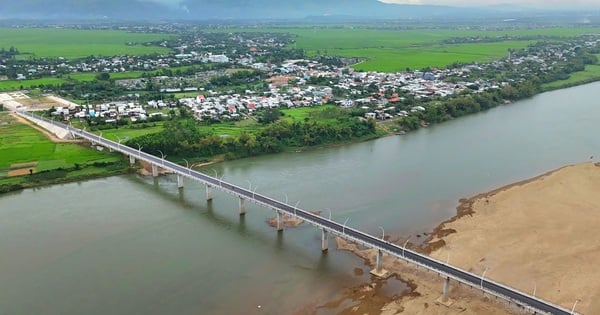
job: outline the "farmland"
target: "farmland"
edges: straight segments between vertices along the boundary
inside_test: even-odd
[[[146,43],[163,39],[171,36],[166,34],[155,34],[129,33],[121,31],[103,30],[81,30],[50,28],[0,28],[1,48],[8,49],[13,46],[21,52],[20,58],[26,59],[30,57],[40,58],[47,57],[79,58],[92,55],[97,56],[132,55],[143,55],[157,53],[169,53],[169,49],[163,47],[142,45]]]
[[[308,55],[333,55],[365,59],[353,67],[357,70],[391,72],[402,71],[407,68],[414,69],[419,69],[427,67],[437,67],[442,68],[455,62],[485,62],[506,56],[508,49],[518,49],[523,48],[532,43],[539,37],[551,37],[555,39],[562,37],[569,37],[589,33],[600,33],[600,28],[553,28],[518,30],[487,31],[473,30],[422,29],[406,30],[386,30],[348,27],[329,28],[325,27],[295,28],[235,29],[228,29],[227,32],[266,32],[289,33],[296,35],[295,43],[290,46],[300,49],[304,49]],[[449,44],[444,41],[454,38],[478,38],[488,38],[489,42],[480,42]],[[511,39],[505,40],[496,39],[504,36]]]
[[[56,179],[57,173],[61,173],[57,177],[66,178],[85,176],[96,176],[118,172],[122,172],[124,168],[122,164],[123,158],[117,155],[90,149],[88,145],[83,145],[72,143],[56,143],[49,140],[45,135],[29,126],[19,122],[5,113],[0,115],[0,157],[0,190],[3,191],[3,184],[24,184],[30,182],[34,173],[39,177],[50,175],[46,178],[37,178],[48,180]]]
[[[23,80],[12,80],[0,81],[0,90],[12,90],[29,89],[43,85],[47,86],[50,85],[58,86],[69,80],[80,81],[92,81],[98,73],[74,73],[58,77],[46,77],[37,79]],[[141,76],[143,72],[132,71],[134,72],[111,73],[110,76],[113,79],[120,79],[137,78]]]

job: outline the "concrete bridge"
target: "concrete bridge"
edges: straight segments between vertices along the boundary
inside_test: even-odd
[[[382,267],[382,259],[384,253],[436,273],[444,278],[442,297],[445,301],[447,297],[449,285],[451,280],[461,283],[506,300],[510,303],[514,303],[535,314],[552,314],[561,315],[576,314],[573,309],[569,310],[562,307],[494,281],[485,278],[485,272],[482,276],[474,274],[398,245],[392,243],[339,223],[269,197],[194,170],[187,166],[183,166],[104,138],[98,135],[41,117],[28,112],[19,111],[18,114],[31,120],[40,121],[51,124],[67,132],[74,137],[80,137],[102,146],[129,156],[130,163],[134,164],[137,160],[144,161],[152,165],[153,176],[158,176],[158,168],[167,170],[176,174],[179,189],[184,187],[184,178],[188,178],[206,185],[206,200],[212,200],[212,190],[216,189],[230,194],[239,199],[239,215],[245,215],[245,204],[246,200],[275,211],[277,218],[277,230],[283,230],[283,214],[298,218],[311,224],[321,231],[321,250],[327,251],[329,235],[333,235],[377,250],[376,266],[372,273],[380,276],[387,273]]]

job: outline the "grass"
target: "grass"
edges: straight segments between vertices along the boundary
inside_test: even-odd
[[[43,85],[47,86],[49,85],[58,86],[70,80],[80,81],[78,82],[87,81],[93,81],[97,73],[75,73],[59,77],[46,77],[37,79],[23,80],[10,80],[0,81],[0,90],[11,91],[11,90],[30,89]],[[137,78],[141,77],[144,72],[136,71],[138,72],[129,72],[111,73],[110,75],[112,79],[122,79]]]
[[[485,62],[505,56],[509,48],[516,49],[525,47],[534,41],[530,39],[517,41],[513,40],[487,43],[477,43],[443,44],[445,40],[452,38],[483,37],[495,38],[507,35],[515,37],[536,36],[568,37],[588,33],[600,33],[600,28],[551,28],[523,30],[490,31],[468,30],[420,29],[412,30],[385,30],[345,27],[329,28],[323,27],[291,28],[239,29],[226,29],[220,31],[233,32],[269,32],[294,34],[296,43],[291,47],[304,49],[309,55],[336,55],[346,57],[365,58],[364,62],[357,64],[354,68],[358,70],[371,71],[394,72],[407,69],[420,69],[426,67],[436,67],[443,68],[455,62]]]
[[[123,128],[123,127],[116,129],[110,129],[102,130],[102,136],[106,138],[117,142],[119,138],[124,139],[130,139],[141,136],[146,134],[155,133],[163,130],[163,122],[156,122],[156,126],[149,127],[145,128]],[[99,134],[99,131],[94,133]]]
[[[339,107],[332,105],[322,105],[324,106],[308,107],[304,107],[289,109],[283,109],[280,111],[284,113],[283,120],[287,120],[288,122],[299,121],[303,121],[307,118],[315,120],[315,119],[319,120],[318,114],[326,109],[337,108]]]
[[[0,171],[4,173],[13,164],[31,162],[39,162],[35,168],[36,172],[55,169],[72,167],[76,164],[84,165],[88,163],[101,162],[116,162],[122,159],[120,156],[87,148],[82,145],[70,143],[55,143],[51,141],[44,135],[38,131],[27,125],[12,120],[8,125],[0,126],[0,163]],[[7,121],[8,119],[6,115],[2,115],[0,119]]]
[[[102,30],[81,30],[54,28],[0,28],[1,48],[8,49],[13,46],[21,52],[20,58],[26,59],[30,57],[40,58],[47,57],[79,58],[92,55],[97,56],[132,55],[144,55],[158,53],[169,53],[170,49],[157,46],[147,46],[142,44],[169,38],[172,35],[164,34],[129,33],[124,31]]]
[[[565,80],[556,81],[548,83],[543,84],[542,87],[543,90],[550,90],[568,87],[581,84],[600,80],[600,64],[594,65],[587,65],[584,71],[577,72],[570,74],[569,78]]]

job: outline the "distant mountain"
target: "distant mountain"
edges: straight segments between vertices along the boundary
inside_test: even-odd
[[[364,18],[421,19],[464,18],[484,18],[488,17],[511,18],[515,15],[538,14],[545,11],[528,9],[506,5],[491,7],[463,8],[429,5],[404,5],[383,3],[376,0],[228,0],[182,0],[176,5],[169,6],[156,0],[20,0],[16,1],[5,1],[0,8],[0,18],[97,20],[101,19],[122,20],[144,20],[165,19],[188,20],[270,20],[337,17],[345,17],[353,20]]]
[[[390,18],[415,18],[460,15],[470,14],[480,9],[469,9],[444,6],[387,4],[374,0],[315,0],[293,1],[269,0],[183,0],[179,6],[185,9],[191,17],[202,19],[241,19],[252,20],[265,18],[270,19],[296,19],[311,16],[344,16]]]

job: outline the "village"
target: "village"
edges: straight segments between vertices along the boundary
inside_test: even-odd
[[[366,118],[385,120],[426,111],[430,104],[459,95],[472,94],[501,89],[509,85],[527,81],[534,77],[538,79],[548,76],[550,80],[580,69],[573,69],[573,59],[577,57],[581,47],[598,50],[600,39],[592,35],[581,37],[567,42],[539,44],[520,51],[509,50],[505,58],[486,63],[455,64],[444,69],[430,68],[393,73],[355,71],[338,57],[334,62],[325,63],[309,58],[287,59],[277,62],[268,62],[279,58],[262,58],[290,43],[291,38],[269,34],[230,34],[224,38],[205,34],[203,35],[159,44],[173,48],[173,55],[155,57],[115,56],[111,58],[89,58],[76,62],[69,62],[60,58],[53,63],[31,65],[20,63],[27,73],[16,73],[17,78],[23,79],[33,74],[79,73],[83,72],[110,73],[129,71],[162,69],[163,75],[133,79],[115,79],[112,84],[127,93],[115,99],[57,106],[52,114],[66,120],[76,118],[81,120],[94,118],[96,124],[115,124],[122,119],[127,119],[134,123],[149,120],[158,120],[168,117],[168,110],[182,106],[187,107],[196,119],[214,122],[246,119],[264,108],[292,108],[333,104],[345,108],[360,108]],[[244,73],[245,87],[229,88],[227,79],[240,71]],[[209,65],[213,68],[191,73],[181,71],[181,65]],[[154,88],[162,98],[140,100],[139,92]],[[7,67],[0,64],[0,72]]]

